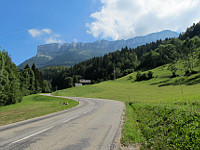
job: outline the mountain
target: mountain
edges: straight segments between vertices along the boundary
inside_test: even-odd
[[[178,33],[167,30],[166,30],[159,32],[150,34],[145,36],[140,36],[136,37],[126,40],[108,41],[106,40],[99,40],[92,43],[81,43],[83,42],[75,43],[66,43],[62,44],[56,43],[41,45],[38,46],[37,51],[37,55],[27,60],[18,66],[19,70],[20,69],[24,68],[27,63],[31,66],[34,62],[38,68],[43,68],[51,66],[59,66],[61,65],[66,66],[70,66],[95,56],[103,56],[104,54],[118,50],[122,49],[121,48],[126,46],[130,48],[135,48],[138,46],[145,45],[143,44],[154,42],[161,39],[163,40],[166,38],[178,37],[179,35]]]

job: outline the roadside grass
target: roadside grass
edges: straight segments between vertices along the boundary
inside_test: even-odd
[[[103,82],[98,84],[66,89],[54,92],[55,95],[80,97],[99,98],[116,100],[124,102],[126,105],[126,109],[125,122],[123,126],[122,137],[121,141],[125,146],[137,143],[141,144],[144,149],[194,149],[195,145],[197,148],[197,143],[200,143],[200,120],[198,119],[200,110],[200,77],[200,73],[189,76],[184,76],[184,71],[180,70],[176,73],[180,76],[171,79],[171,73],[168,69],[168,64],[151,70],[153,73],[154,78],[150,80],[137,82],[135,81],[137,72],[130,74],[125,77],[112,81]]]
[[[135,111],[130,104],[133,104],[130,102],[126,102],[126,114],[124,118],[125,122],[123,126],[123,133],[121,139],[121,143],[122,143],[126,146],[128,146],[131,142],[131,144],[136,143],[136,144],[145,142],[145,138],[144,140],[142,133],[140,131],[139,124],[137,122],[137,113],[136,115]]]
[[[68,109],[77,105],[78,105],[78,102],[71,100],[62,98],[43,96],[38,94],[34,94],[36,95],[25,96],[22,101],[21,103],[11,105],[2,107],[0,107],[0,126],[5,125],[16,122],[25,120],[36,117],[63,110]],[[68,105],[62,105],[60,104],[67,101]]]
[[[200,149],[200,144],[199,146],[200,140],[200,114],[198,110],[200,102],[193,103],[187,102],[180,103],[173,103],[169,105],[162,104],[162,105],[137,104],[137,103],[130,105],[135,111],[137,118],[137,123],[139,126],[140,132],[143,136],[145,138],[145,142],[142,143],[142,147],[145,149]]]

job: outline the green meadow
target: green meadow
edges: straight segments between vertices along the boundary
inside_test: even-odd
[[[199,145],[200,141],[200,83],[200,72],[186,77],[184,71],[180,70],[176,73],[178,76],[173,78],[171,77],[172,73],[168,69],[168,64],[151,70],[153,73],[153,79],[142,81],[136,81],[137,72],[135,72],[126,76],[113,81],[108,81],[96,84],[79,87],[75,87],[57,91],[53,93],[54,95],[76,97],[101,98],[106,99],[110,99],[124,102],[126,106],[121,142],[124,146],[134,145],[139,145],[141,149],[200,149]],[[20,104],[19,103],[3,107],[0,107],[0,119],[1,117],[0,125],[4,125],[28,119],[71,108],[79,104],[75,101],[61,98],[49,97],[36,94],[35,95],[25,96]],[[66,102],[70,105],[62,105],[60,104]],[[146,73],[150,70],[145,71],[141,71],[141,73]]]
[[[107,81],[92,85],[87,85],[80,87],[75,87],[57,91],[52,94],[58,95],[65,96],[89,97],[110,99],[117,100],[125,102],[130,101],[135,101],[147,103],[156,103],[174,101],[190,98],[200,97],[199,87],[200,89],[200,77],[199,79],[200,74],[190,75],[192,76],[187,77],[182,73],[179,77],[171,78],[171,72],[167,70],[167,66],[165,67],[162,66],[152,70],[154,74],[153,73],[154,78],[150,80],[144,81],[135,81],[136,77],[136,72],[114,81]]]
[[[7,106],[1,107],[0,108],[0,126],[16,122],[25,120],[36,117],[63,110],[68,109],[77,105],[78,105],[78,102],[72,100],[61,98],[59,98],[44,96],[38,94],[34,94],[36,95],[25,96],[22,101],[23,102]],[[67,101],[68,105],[62,105],[60,104]]]
[[[78,97],[99,98],[116,100],[124,102],[126,106],[125,118],[125,122],[123,126],[122,137],[121,141],[125,146],[137,144],[141,145],[141,149],[195,149],[200,147],[198,147],[200,140],[200,116],[199,112],[200,100],[200,75],[199,73],[189,76],[185,76],[183,71],[179,71],[175,74],[180,75],[172,79],[171,73],[168,69],[168,64],[151,70],[154,78],[144,81],[135,81],[137,72],[135,72],[117,80],[104,82],[92,85],[87,85],[80,87],[75,87],[63,90],[57,91],[52,94],[56,95]]]

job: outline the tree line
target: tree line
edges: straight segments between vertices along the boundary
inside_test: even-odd
[[[200,23],[196,23],[198,24],[193,24],[193,26],[187,29],[184,33],[180,34],[179,38],[167,38],[164,40],[158,40],[154,42],[143,45],[136,48],[131,48],[125,47],[120,50],[107,54],[101,57],[94,57],[88,60],[79,63],[71,67],[53,67],[46,68],[42,70],[45,79],[49,80],[52,84],[53,90],[66,88],[71,87],[82,78],[83,79],[90,79],[94,83],[103,81],[110,80],[124,76],[134,71],[148,69],[157,67],[166,64],[170,64],[169,71],[170,69],[175,76],[177,69],[175,65],[177,61],[181,61],[185,64],[186,72],[193,72],[194,65],[198,64],[200,56],[200,33]]]
[[[58,66],[45,68],[40,71],[36,68],[35,63],[31,67],[26,65],[24,69],[18,70],[16,66],[12,61],[7,52],[0,50],[0,106],[12,104],[16,103],[21,101],[23,96],[43,92],[49,92],[52,90],[57,90],[71,87],[81,79],[88,79],[92,80],[92,83],[95,83],[103,81],[110,80],[124,76],[135,71],[153,68],[166,64],[170,64],[168,69],[172,72],[173,76],[176,76],[176,71],[179,69],[176,65],[177,62],[182,61],[183,62],[186,74],[189,75],[195,72],[194,68],[196,65],[200,65],[200,23],[197,23],[187,29],[184,33],[180,34],[179,38],[167,38],[164,40],[158,40],[154,42],[143,45],[136,48],[131,48],[125,47],[120,50],[110,53],[106,54],[101,57],[94,57],[88,60],[79,63],[73,66],[69,67]],[[138,80],[145,79],[149,79],[150,77],[142,74],[138,74]]]
[[[142,67],[142,64],[145,65],[143,61],[144,55],[152,50],[158,48],[160,44],[163,44],[169,41],[171,39],[166,39],[165,41],[159,40],[156,41],[133,49],[126,47],[123,48],[114,52],[112,52],[101,57],[94,57],[88,60],[79,63],[71,67],[51,67],[45,68],[41,70],[43,72],[44,76],[45,79],[51,82],[53,90],[60,89],[68,88],[74,86],[75,83],[79,82],[79,79],[88,79],[92,80],[92,83],[97,83],[103,81],[110,80],[124,76],[131,73],[141,67]]]
[[[27,64],[25,68],[19,71],[16,66],[12,61],[8,54],[5,50],[1,51],[0,49],[0,106],[3,106],[16,103],[21,102],[23,96],[43,92],[50,92],[50,86],[49,82],[43,79],[43,74],[36,67],[34,63],[31,68],[30,68]]]

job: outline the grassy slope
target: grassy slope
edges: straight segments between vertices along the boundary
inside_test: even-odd
[[[111,81],[103,82],[98,84],[72,88],[58,91],[53,94],[57,95],[70,96],[84,97],[88,97],[112,99],[121,101],[125,102],[130,101],[137,101],[143,103],[155,103],[167,101],[166,102],[177,100],[177,99],[198,98],[200,97],[200,84],[196,84],[192,85],[185,84],[179,85],[180,80],[185,83],[191,82],[197,82],[199,74],[188,77],[183,77],[183,76],[172,79],[168,77],[172,74],[166,68],[160,67],[153,70],[155,78],[148,81],[136,82],[135,81],[136,72],[125,77],[119,79],[115,81]]]
[[[22,101],[21,103],[16,104],[3,107],[0,107],[0,126],[28,119],[44,115],[55,112],[63,110],[68,109],[77,105],[78,103],[78,102],[62,98],[49,97],[36,94],[36,95],[25,96]],[[66,102],[70,105],[63,105],[59,104],[62,102]]]
[[[155,106],[159,105],[164,107],[177,108],[183,110],[191,109],[193,111],[199,110],[197,106],[191,107],[191,105],[177,105],[173,104],[179,102],[181,104],[184,102],[194,103],[200,99],[200,85],[199,74],[193,75],[189,77],[183,76],[184,73],[180,71],[177,73],[182,76],[171,79],[170,76],[171,72],[167,70],[168,66],[164,67],[163,66],[152,70],[155,78],[148,81],[135,82],[136,73],[131,74],[125,77],[119,79],[115,81],[109,81],[93,85],[86,86],[67,89],[55,92],[54,94],[57,95],[71,96],[82,97],[100,98],[117,100],[125,102],[127,107],[126,112],[126,121],[124,125],[122,139],[122,143],[126,145],[133,143],[144,143],[148,141],[147,136],[140,136],[144,133],[141,126],[137,121],[141,116],[139,115],[141,110],[141,105],[146,110],[146,105]],[[129,102],[137,103],[138,107],[133,107]],[[149,113],[148,111],[145,113]]]

